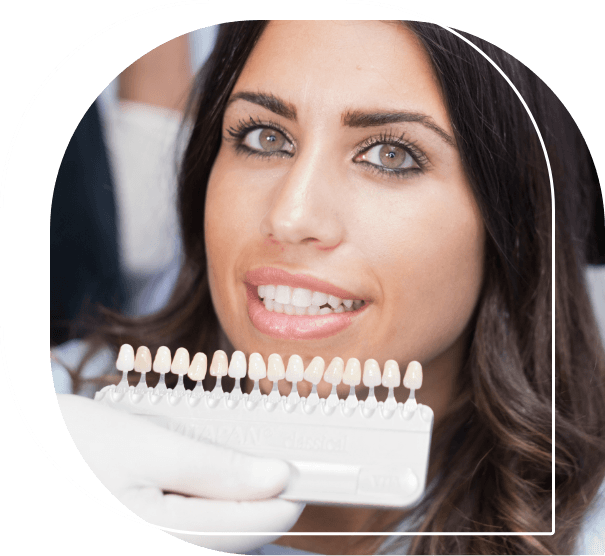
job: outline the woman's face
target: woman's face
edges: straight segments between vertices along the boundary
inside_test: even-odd
[[[382,367],[387,359],[397,360],[403,373],[411,359],[423,363],[426,391],[442,389],[462,363],[467,328],[479,296],[482,281],[484,228],[454,143],[452,128],[429,58],[412,33],[401,24],[378,22],[270,22],[250,56],[232,94],[224,117],[221,147],[209,180],[205,219],[205,231],[211,293],[221,325],[234,347],[247,353],[281,354],[285,362],[292,353],[301,355],[306,364],[318,354],[328,363],[335,357],[377,360]],[[278,300],[289,291],[296,297],[282,306],[259,300],[258,285],[278,286]],[[326,295],[338,308],[316,309],[326,303]]]

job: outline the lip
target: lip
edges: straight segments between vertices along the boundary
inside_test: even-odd
[[[302,274],[292,274],[284,270],[272,267],[260,267],[246,273],[245,282],[250,285],[257,286],[270,284],[277,285],[285,285],[296,288],[303,288],[324,293],[338,297],[342,299],[361,300],[368,301],[352,293],[325,281],[309,276]]]

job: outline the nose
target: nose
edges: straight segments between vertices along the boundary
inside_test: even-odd
[[[339,200],[338,173],[336,168],[330,166],[319,153],[309,153],[308,156],[297,158],[278,184],[271,190],[270,208],[261,221],[260,230],[263,236],[288,244],[311,244],[321,249],[335,248],[342,240],[344,235],[344,223],[341,217],[342,204]]]

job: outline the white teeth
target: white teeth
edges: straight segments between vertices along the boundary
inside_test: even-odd
[[[300,288],[296,288],[292,291],[291,304],[298,307],[309,307],[312,303],[312,296],[313,294],[311,290]]]
[[[167,346],[162,346],[158,349],[153,365],[153,370],[158,373],[164,374],[170,371],[171,363],[171,355],[170,350]]]
[[[381,375],[380,368],[376,360],[372,359],[367,359],[364,365],[363,382],[366,387],[373,387],[377,386],[381,384]]]
[[[206,374],[207,368],[207,356],[203,353],[197,352],[194,357],[189,368],[188,375],[192,380],[199,381],[203,380]]]
[[[122,371],[129,371],[134,369],[135,358],[134,355],[134,351],[131,345],[125,344],[121,346],[116,363],[117,370]]]
[[[344,363],[343,359],[339,357],[335,357],[331,362],[325,372],[323,377],[325,381],[331,384],[336,385],[340,384],[343,376],[344,370]]]
[[[246,359],[244,353],[240,351],[235,351],[232,356],[232,358],[228,370],[228,375],[233,378],[244,378],[246,375]]]
[[[319,384],[323,375],[325,367],[325,363],[322,357],[316,355],[313,359],[307,368],[304,372],[304,379],[309,382],[315,385]]]
[[[266,366],[264,361],[262,357],[259,353],[252,353],[249,358],[249,366],[248,375],[250,379],[255,380],[259,380],[267,376]]]
[[[286,371],[286,379],[290,382],[298,382],[302,380],[304,376],[304,367],[302,358],[298,355],[292,355],[289,359]]]
[[[398,363],[393,360],[388,360],[385,364],[382,379],[382,385],[386,387],[392,388],[397,387],[401,384],[401,375]]]
[[[343,383],[350,386],[357,386],[361,381],[361,366],[359,360],[355,358],[350,358],[347,362],[343,376]]]
[[[409,363],[406,371],[403,382],[404,387],[411,389],[419,389],[421,386],[423,377],[421,364],[415,361]]]
[[[184,375],[188,372],[190,364],[190,360],[188,351],[185,348],[179,347],[176,352],[171,366],[171,372],[178,375]]]
[[[275,382],[280,380],[286,377],[286,372],[284,366],[283,361],[280,355],[276,354],[271,354],[268,359],[267,372],[267,377],[270,381]]]
[[[305,288],[293,288],[283,285],[263,285],[258,287],[258,294],[268,311],[290,315],[323,315],[331,313],[339,313],[356,310],[363,305],[363,300],[342,299],[338,297],[320,292],[314,292]]]
[[[283,285],[278,285],[276,288],[275,297],[275,301],[283,305],[291,303],[291,287]]]
[[[312,297],[311,303],[314,305],[321,306],[327,303],[328,301],[328,295],[324,293],[318,292],[313,292]]]
[[[228,375],[228,358],[225,352],[221,350],[217,350],[214,355],[212,361],[209,371],[211,376],[220,377]]]

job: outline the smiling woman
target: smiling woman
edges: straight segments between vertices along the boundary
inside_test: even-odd
[[[182,164],[179,198],[185,260],[173,298],[161,313],[134,321],[108,314],[112,326],[99,328],[107,342],[211,352],[221,345],[228,352],[299,355],[307,366],[314,357],[350,359],[423,363],[424,384],[417,398],[434,410],[435,428],[429,473],[430,491],[413,511],[307,506],[290,532],[381,532],[386,536],[283,536],[278,543],[319,553],[572,553],[583,548],[586,515],[605,476],[605,361],[582,275],[589,251],[589,209],[601,202],[591,158],[572,119],[544,84],[517,61],[488,43],[469,37],[503,69],[526,99],[546,144],[553,167],[556,205],[552,207],[547,164],[534,126],[514,91],[483,55],[447,30],[429,24],[392,22],[239,22],[222,26],[214,52],[199,78],[189,112],[195,124]],[[552,387],[555,391],[556,444],[554,465],[556,492],[552,491]],[[553,382],[551,288],[555,287],[557,320]],[[434,533],[425,537],[388,537],[394,530]],[[327,397],[332,385],[323,380],[316,386],[320,397]],[[552,495],[555,499],[555,536],[529,534],[552,531]],[[552,235],[556,249],[555,285],[552,281]],[[298,382],[301,396],[310,392],[310,382]],[[266,377],[260,385],[266,394],[273,386]],[[472,536],[439,536],[444,532],[465,532]],[[385,400],[388,389],[378,386],[377,397]],[[283,395],[290,392],[285,379],[278,384]],[[344,398],[350,387],[341,384],[338,393]]]

